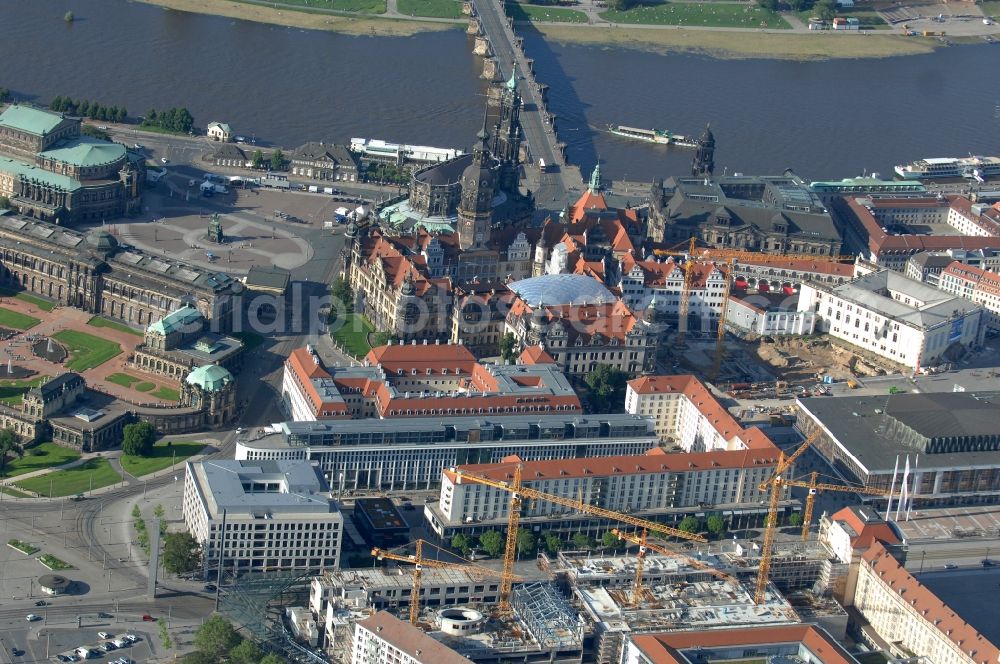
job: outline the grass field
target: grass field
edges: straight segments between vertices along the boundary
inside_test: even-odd
[[[94,327],[103,328],[108,328],[142,337],[143,333],[124,324],[98,316],[94,316],[89,320],[87,324]]]
[[[165,400],[174,401],[178,401],[180,397],[179,391],[177,389],[161,386],[155,391],[151,393],[151,396]]]
[[[11,310],[0,307],[0,327],[12,328],[19,330],[26,330],[40,323],[40,319]]]
[[[448,18],[457,19],[462,17],[462,3],[457,0],[397,0],[397,10],[402,14],[421,17],[442,18]]]
[[[36,306],[40,309],[47,312],[51,311],[55,308],[56,304],[24,292],[17,291],[7,287],[0,287],[0,297],[13,297],[22,301],[30,303]]]
[[[982,12],[985,16],[992,17],[996,19],[1000,19],[1000,0],[991,0],[989,1],[983,2],[979,5]]]
[[[137,377],[122,373],[115,373],[110,375],[106,379],[107,381],[124,387],[132,387],[133,384],[143,380]]]
[[[369,333],[375,331],[374,327],[363,314],[349,314],[344,317],[344,324],[331,334],[333,339],[341,344],[349,354],[361,358],[371,349],[367,339]]]
[[[18,498],[31,498],[30,495],[8,486],[0,486],[0,492],[7,495]]]
[[[72,330],[64,330],[57,333],[52,337],[68,348],[71,356],[65,367],[72,371],[84,371],[100,365],[121,353],[121,347],[116,343],[85,333]]]
[[[883,20],[874,10],[850,8],[851,9],[842,9],[837,12],[836,17],[853,17],[859,20],[861,29],[866,30],[889,30],[893,28]],[[795,14],[802,22],[808,25],[810,18],[815,16],[814,10],[805,10]]]
[[[72,495],[111,485],[118,482],[122,479],[112,468],[107,459],[93,458],[78,466],[26,479],[16,483],[17,487],[48,497],[56,497]]]
[[[152,457],[139,457],[124,455],[120,457],[122,468],[134,477],[140,477],[169,467],[175,463],[179,463],[199,452],[206,444],[199,442],[188,443],[175,441],[169,448],[166,441],[160,441],[154,447]]]
[[[50,442],[45,442],[24,450],[24,456],[10,461],[6,466],[4,472],[1,476],[12,477],[24,474],[45,468],[62,465],[79,459],[81,455],[78,451],[60,446]],[[41,452],[38,456],[32,453],[36,451]]]
[[[516,21],[554,22],[571,23],[587,23],[587,16],[582,12],[576,10],[558,7],[540,6],[517,3],[507,3],[507,13]]]
[[[140,392],[150,392],[157,386],[153,383],[143,381],[134,386],[134,389]]]
[[[600,13],[601,18],[611,22],[627,24],[664,25],[688,25],[692,26],[790,29],[788,23],[774,12],[752,5],[737,3],[709,2],[703,3],[667,2],[666,3],[648,4],[625,11],[611,10]]]
[[[368,14],[382,14],[386,12],[386,0],[282,0],[282,4],[300,6],[304,9],[316,9],[363,13]]]
[[[49,379],[49,376],[37,376],[30,379],[17,379],[0,381],[0,402],[9,405],[18,405],[22,403],[23,394],[27,392],[30,388],[34,387]]]

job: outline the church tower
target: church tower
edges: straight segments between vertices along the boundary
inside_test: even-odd
[[[492,212],[492,204],[497,182],[495,161],[488,151],[488,141],[490,137],[485,127],[476,135],[480,142],[475,146],[472,163],[463,172],[461,184],[461,199],[457,210],[459,243],[460,248],[464,251],[485,249],[489,236]]]
[[[706,125],[706,128],[702,136],[698,139],[696,152],[692,164],[692,175],[696,177],[704,177],[711,176],[714,171],[714,159],[715,141],[714,136],[710,129],[710,125]]]
[[[510,78],[504,85],[500,99],[498,121],[495,128],[491,151],[493,155],[500,163],[498,182],[499,189],[510,192],[517,192],[519,177],[520,149],[524,137],[519,118],[523,102],[517,86],[517,66],[514,62]]]

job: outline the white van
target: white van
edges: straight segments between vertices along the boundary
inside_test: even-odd
[[[121,638],[117,638],[112,641],[113,644],[118,648],[123,648],[127,646],[129,644],[125,640]]]
[[[87,660],[90,656],[90,652],[89,648],[85,647],[78,647],[75,651],[78,656],[79,656],[81,660]]]

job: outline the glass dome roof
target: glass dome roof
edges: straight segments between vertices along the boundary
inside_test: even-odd
[[[535,306],[541,301],[544,305],[593,304],[613,303],[618,299],[602,284],[591,276],[571,274],[553,274],[534,277],[510,283],[508,287],[530,305]]]

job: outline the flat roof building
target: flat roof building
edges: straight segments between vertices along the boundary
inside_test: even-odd
[[[251,432],[237,442],[236,459],[306,459],[317,462],[336,492],[365,488],[409,489],[430,488],[440,482],[443,469],[467,463],[496,463],[513,453],[526,460],[545,459],[566,459],[614,454],[641,454],[658,443],[649,418],[624,414],[583,415],[578,413],[554,414],[535,414],[419,417],[407,419],[403,427],[397,419],[330,420],[320,422],[285,422]]]
[[[187,463],[182,515],[189,532],[201,545],[206,563],[213,563],[221,558],[222,569],[238,571],[317,570],[338,567],[342,542],[343,518],[338,506],[330,497],[326,484],[317,469],[307,461],[284,460],[264,461],[219,460]]]
[[[799,400],[798,422],[804,433],[809,434],[819,429],[822,435],[813,443],[813,449],[822,454],[847,479],[888,492],[896,479],[896,495],[905,483],[912,504],[926,506],[995,503],[1000,497],[1000,408],[997,404],[1000,392],[941,392]],[[901,479],[907,456],[911,459],[905,481]]]
[[[408,537],[409,529],[402,515],[390,499],[382,497],[375,498],[360,498],[355,501],[352,517],[366,543],[370,545],[385,548],[404,543]]]
[[[954,296],[890,270],[880,270],[837,286],[813,283],[803,283],[799,296],[798,311],[813,311],[818,319],[816,329],[875,355],[913,370],[938,364],[953,346],[969,347],[981,343],[986,321],[985,311],[982,305]]]

